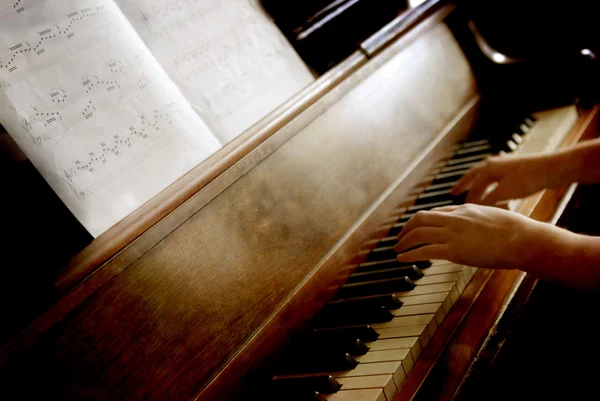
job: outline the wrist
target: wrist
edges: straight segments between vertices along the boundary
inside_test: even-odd
[[[578,158],[572,156],[570,151],[557,153],[542,155],[542,169],[541,173],[544,177],[544,179],[547,188],[559,187],[570,184],[577,181],[577,173],[580,169]]]
[[[555,266],[567,264],[577,252],[577,241],[573,239],[574,234],[570,232],[548,224],[536,221],[532,221],[528,228],[526,233],[527,239],[523,241],[523,245],[520,252],[522,256],[520,269],[529,273],[539,275]]]

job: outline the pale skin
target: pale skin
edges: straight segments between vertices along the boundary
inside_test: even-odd
[[[559,187],[573,183],[600,183],[600,138],[555,153],[522,157],[507,156],[490,158],[471,169],[457,184],[452,191],[455,195],[468,191],[467,204],[458,206],[447,206],[417,213],[406,225],[398,237],[399,242],[394,249],[399,252],[398,261],[405,262],[433,259],[442,259],[473,266],[497,269],[519,269],[551,281],[582,289],[600,289],[600,238],[576,234],[549,224],[538,222],[516,213],[490,206],[505,200],[522,198],[546,188]],[[492,183],[497,183],[492,191],[485,191]]]

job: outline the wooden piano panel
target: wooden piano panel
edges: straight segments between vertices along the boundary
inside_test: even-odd
[[[281,131],[301,128],[293,137],[198,212],[187,217],[176,230],[148,250],[143,238],[126,250],[138,259],[124,267],[118,256],[85,284],[92,293],[94,277],[113,272],[118,275],[78,305],[81,292],[74,292],[15,341],[2,347],[0,375],[4,393],[18,389],[24,398],[33,395],[66,399],[150,399],[191,400],[301,285],[330,250],[381,195],[393,184],[457,115],[477,97],[471,70],[447,28],[438,22],[405,37],[359,71]]]

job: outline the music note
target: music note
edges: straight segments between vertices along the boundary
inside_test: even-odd
[[[59,88],[54,88],[49,91],[49,95],[52,102],[53,103],[63,103],[65,102],[67,98],[67,94],[62,88],[58,87]]]
[[[111,59],[107,64],[110,69],[110,71],[114,73],[121,72],[123,71],[123,65],[121,62],[121,61],[115,59]]]
[[[90,100],[81,113],[83,117],[87,120],[93,120],[95,115],[96,109],[96,108],[92,102]]]
[[[88,94],[95,89],[102,89],[108,93],[120,88],[118,81],[114,80],[100,80],[97,76],[93,75],[86,75],[81,79],[82,84],[85,88],[85,92]]]

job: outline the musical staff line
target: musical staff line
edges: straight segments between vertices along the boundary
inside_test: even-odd
[[[64,30],[57,26],[47,28],[37,33],[41,37],[33,46],[26,41],[22,41],[8,49],[13,53],[7,59],[9,61],[4,61],[0,60],[0,69],[6,69],[9,73],[13,73],[18,70],[18,66],[16,65],[16,61],[21,55],[25,55],[30,52],[35,52],[39,56],[43,55],[47,50],[41,46],[49,40],[57,39],[59,41],[65,38],[70,39],[76,34],[72,30],[74,23],[88,17],[104,16],[104,17],[109,15],[109,11],[103,7],[96,7],[102,10],[97,12],[94,11],[83,14],[77,14],[78,16],[72,19],[68,26]],[[102,35],[97,35],[98,39],[101,41]],[[68,52],[69,47],[68,44],[66,47]]]

